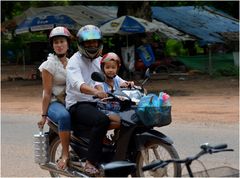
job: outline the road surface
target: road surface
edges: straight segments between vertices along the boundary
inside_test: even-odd
[[[207,167],[229,166],[235,168],[239,168],[239,131],[238,124],[220,124],[211,122],[209,123],[204,122],[200,123],[196,122],[187,122],[173,121],[171,125],[157,129],[172,138],[175,146],[181,158],[194,154],[199,151],[200,144],[207,142],[212,143],[210,144],[226,143],[236,151],[233,152],[221,153],[213,155],[208,155],[204,157],[205,162]],[[23,115],[1,113],[1,177],[47,177],[49,176],[48,172],[40,169],[37,164],[34,163],[33,144],[33,135],[38,132],[36,123],[39,118],[35,115]]]

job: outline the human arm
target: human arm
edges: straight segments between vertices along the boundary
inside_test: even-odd
[[[97,83],[94,87],[95,88],[100,91],[104,91],[103,88],[102,84]]]
[[[89,95],[94,95],[98,97],[103,98],[107,96],[106,93],[98,91],[95,87],[94,89],[94,82],[91,78],[91,72],[89,72],[89,68],[91,69],[90,71],[97,71],[98,68],[93,68],[93,66],[87,66],[90,64],[86,64],[82,61],[84,60],[80,58],[81,56],[74,55],[70,60],[67,67],[67,77],[68,85],[72,87],[71,88],[78,92]]]
[[[98,86],[95,86],[95,88],[93,88],[84,83],[83,83],[80,88],[80,91],[83,93],[96,96],[99,98],[104,98],[108,97],[107,93],[104,92],[101,86],[99,88],[99,84]]]
[[[118,76],[117,75],[117,79],[119,82],[119,86],[123,88],[132,87],[134,86],[134,82],[132,81],[127,81]]]
[[[51,100],[52,92],[53,81],[53,77],[51,73],[44,69],[42,71],[42,81],[43,89],[42,106],[42,117],[38,123],[38,127],[41,128],[43,128],[46,121],[47,115],[48,106],[49,106]]]

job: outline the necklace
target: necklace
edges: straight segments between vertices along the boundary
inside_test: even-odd
[[[67,59],[60,59],[61,62],[64,68],[65,69],[67,65],[67,61],[68,63]]]

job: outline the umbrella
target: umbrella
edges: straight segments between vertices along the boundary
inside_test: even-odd
[[[123,64],[124,62],[126,68],[130,71],[134,71],[134,65],[135,61],[134,57],[134,48],[130,47],[129,49],[128,44],[128,35],[133,34],[139,33],[152,32],[157,31],[158,27],[157,25],[153,23],[143,19],[134,17],[132,16],[121,16],[121,17],[111,20],[103,24],[100,28],[104,36],[105,35],[110,35],[115,34],[126,35],[127,41],[127,46],[126,48],[122,48],[122,52]]]
[[[158,26],[153,23],[143,19],[134,17],[132,16],[121,16],[121,17],[111,20],[103,24],[100,28],[102,32],[104,35],[117,34],[132,34],[137,33],[152,32],[156,31],[158,28]]]
[[[64,26],[68,28],[69,29],[76,29],[77,24],[73,19],[66,15],[60,14],[53,15],[48,13],[43,13],[36,15],[37,16],[30,17],[26,19],[16,28],[15,32],[16,34],[20,34],[24,33],[37,31],[48,30],[53,28],[57,26]]]
[[[127,35],[132,34],[149,32],[153,32],[158,30],[158,26],[155,24],[144,19],[138,18],[131,16],[121,16],[121,17],[111,20],[107,22],[100,26],[100,30],[102,31],[103,35],[107,35],[118,34]],[[127,48],[128,46],[128,35],[127,37]]]

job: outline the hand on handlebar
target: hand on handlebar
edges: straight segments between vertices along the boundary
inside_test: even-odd
[[[123,83],[122,83],[120,87],[123,88],[132,88],[134,86],[134,82],[132,81],[127,81]]]
[[[96,91],[98,92],[95,92],[94,96],[101,99],[109,97],[107,96],[109,95],[105,92],[101,91]]]
[[[107,96],[109,97],[103,98],[100,100],[104,102],[109,100],[112,99],[114,98],[111,96]]]

